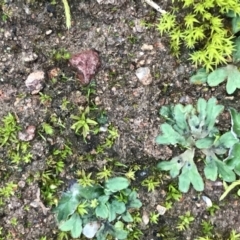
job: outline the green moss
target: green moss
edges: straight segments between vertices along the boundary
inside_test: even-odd
[[[205,67],[208,71],[221,64],[226,64],[232,54],[234,49],[233,36],[233,32],[228,30],[226,16],[230,11],[235,13],[235,18],[240,12],[240,2],[233,0],[203,0],[199,1],[189,0],[177,0],[173,2],[173,7],[171,11],[163,15],[159,20],[157,27],[161,35],[164,34],[168,34],[170,41],[170,45],[173,52],[176,56],[180,56],[180,50],[182,43],[187,48],[194,51],[190,56],[190,60],[196,65]],[[183,14],[179,14],[179,11],[176,11],[177,7],[179,9],[183,9]]]

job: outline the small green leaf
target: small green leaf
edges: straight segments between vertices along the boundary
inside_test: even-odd
[[[226,79],[228,75],[226,71],[225,67],[221,67],[223,68],[218,68],[212,72],[208,75],[207,81],[209,85],[210,86],[212,87],[217,86],[225,80],[226,80]]]
[[[179,176],[179,181],[178,186],[179,190],[184,193],[187,193],[190,187],[190,180],[186,175],[182,174]]]
[[[224,181],[227,182],[232,182],[236,180],[236,176],[234,172],[226,165],[227,164],[219,160],[215,160],[216,163],[218,168],[219,173]]]
[[[104,204],[99,204],[96,208],[95,210],[96,216],[101,218],[103,219],[107,219],[109,214],[109,211],[106,205]]]
[[[88,200],[94,199],[97,198],[103,194],[103,188],[97,185],[93,186],[88,186],[84,187],[80,186],[80,190],[79,195],[84,198]]]
[[[218,174],[218,170],[217,166],[215,162],[212,158],[212,156],[206,156],[206,162],[204,170],[204,175],[205,173],[206,178],[212,181],[216,181]]]
[[[216,170],[216,166],[218,171],[218,172],[221,176],[223,180],[227,182],[231,182],[235,180],[236,178],[235,174],[229,166],[224,162],[218,159],[215,154],[211,149],[204,149],[203,152],[206,156],[206,166],[204,170],[205,174],[207,178],[213,181],[215,181],[217,177]]]
[[[106,240],[107,238],[108,233],[109,233],[106,227],[105,228],[105,224],[102,224],[101,228],[100,228],[96,234],[97,240]],[[110,227],[110,230],[114,228],[113,227],[112,225],[108,226]]]
[[[186,193],[189,189],[190,183],[191,183],[196,191],[203,191],[204,189],[204,185],[203,180],[199,173],[195,164],[192,160],[191,160],[187,162],[182,169],[182,172],[180,176],[179,177],[179,190]]]
[[[240,180],[239,180],[237,181],[236,181],[229,185],[225,190],[225,191],[221,196],[219,200],[220,201],[224,199],[228,194],[231,190],[233,190],[236,186],[240,185]]]
[[[185,138],[182,136],[172,128],[172,126],[166,123],[165,123],[161,125],[161,130],[163,134],[158,136],[157,135],[156,142],[157,144],[161,144],[165,145],[170,144],[174,145],[178,143],[181,144],[185,144],[186,142]]]
[[[124,228],[124,226],[123,222],[119,221],[117,221],[114,226],[114,228],[113,235],[118,239],[127,239],[128,232],[122,228]]]
[[[230,64],[225,67],[219,68],[210,73],[208,77],[208,81],[207,81],[210,86],[216,86],[218,85],[222,82],[227,79],[228,81],[227,80],[226,90],[228,94],[232,94],[237,88],[240,88],[240,73],[235,65],[230,65]]]
[[[239,175],[240,175],[240,143],[237,143],[230,149],[228,158],[225,161],[228,166],[232,169],[234,169],[235,172]]]
[[[70,8],[67,0],[62,0],[62,1],[64,5],[65,15],[66,21],[66,25],[68,29],[71,27],[71,17]]]
[[[96,125],[99,124],[95,121],[91,119],[87,118],[86,121],[88,124],[92,125]]]
[[[206,112],[207,112],[205,125],[207,126],[207,132],[210,133],[214,128],[215,123],[217,118],[222,111],[224,110],[224,106],[222,105],[217,105],[216,102],[217,102],[216,98],[213,97],[209,99],[207,103],[207,107]]]
[[[127,231],[123,229],[118,229],[120,230],[116,229],[116,231],[114,231],[113,235],[118,239],[122,240],[123,239],[127,239],[128,233]]]
[[[128,201],[126,205],[127,209],[132,208],[140,208],[142,205],[141,201],[138,199],[137,198],[137,193],[136,191],[132,191],[129,195],[128,197]]]
[[[62,231],[71,231],[71,236],[74,238],[79,238],[82,232],[82,220],[78,214],[76,213],[74,213],[67,221],[63,222],[59,225],[59,229]]]
[[[121,215],[123,220],[126,222],[133,222],[133,219],[131,215],[127,210],[125,213]]]
[[[117,201],[119,200],[114,200],[111,202],[111,206],[117,214],[121,214],[125,212],[126,211],[126,207],[124,203],[122,202]]]
[[[71,214],[73,214],[77,207],[80,202],[80,189],[78,184],[76,183],[75,183],[68,192],[64,193],[63,194],[59,202],[57,207],[54,210],[55,213],[57,213],[57,222],[66,221]]]
[[[105,188],[110,191],[113,192],[121,191],[122,190],[128,187],[130,183],[129,182],[127,178],[121,177],[116,177],[114,178],[108,179],[105,183]]]
[[[190,83],[199,85],[203,84],[207,82],[208,72],[207,74],[206,69],[202,68],[198,70],[197,73],[190,78]]]
[[[187,116],[192,109],[190,104],[186,107],[180,104],[177,104],[174,108],[173,115],[174,113],[174,118],[178,127],[179,130],[181,130],[177,132],[181,134],[190,130],[189,129],[189,128],[186,120]],[[189,107],[190,105],[190,109]]]
[[[113,207],[110,203],[106,203],[106,205],[108,208],[109,209],[108,222],[111,222],[115,220],[117,216],[116,213],[115,209]]]
[[[210,148],[212,146],[214,142],[214,138],[206,137],[207,138],[197,140],[195,143],[197,148],[202,149],[206,148]]]
[[[232,23],[232,28],[233,34],[234,34],[240,31],[240,17],[239,16],[235,16],[234,18],[233,16]]]
[[[229,110],[231,115],[232,125],[232,130],[231,128],[232,133],[236,135],[238,137],[240,137],[240,115],[234,108],[230,108],[230,110]]]
[[[176,157],[175,157],[169,161],[163,161],[159,163],[158,162],[157,168],[164,171],[169,171],[170,169],[170,174],[172,178],[174,178],[179,175],[180,171],[181,167],[182,168],[185,163],[182,159],[181,155]]]
[[[224,147],[225,148],[231,148],[234,144],[238,142],[238,139],[231,133],[233,132],[227,132],[223,134],[217,142],[217,146],[220,145]]]
[[[104,196],[101,196],[98,198],[98,202],[102,204],[104,204],[108,202],[110,196],[108,195],[102,195]]]
[[[240,61],[240,37],[238,37],[234,40],[235,48],[233,52],[233,60],[236,64],[237,63]]]

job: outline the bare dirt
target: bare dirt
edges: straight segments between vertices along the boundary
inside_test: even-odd
[[[11,13],[8,19],[0,22],[0,44],[1,48],[0,63],[0,117],[2,118],[10,112],[16,117],[19,124],[23,129],[31,125],[36,126],[37,130],[35,138],[30,143],[30,150],[33,156],[31,163],[11,164],[6,148],[0,147],[0,188],[10,181],[17,184],[13,195],[3,200],[4,204],[0,208],[1,239],[22,240],[35,240],[45,236],[47,240],[58,239],[58,231],[53,214],[50,209],[55,204],[48,199],[58,199],[67,187],[70,180],[76,178],[76,172],[83,169],[88,173],[93,172],[93,175],[104,166],[114,166],[108,159],[126,165],[126,169],[115,166],[113,170],[117,175],[138,164],[149,175],[159,176],[160,185],[152,192],[148,192],[146,187],[141,186],[141,171],[132,184],[138,188],[139,197],[143,203],[141,213],[155,211],[158,204],[165,205],[169,183],[177,183],[165,174],[156,171],[156,164],[161,160],[170,159],[178,149],[155,145],[155,139],[159,132],[159,126],[162,121],[158,113],[162,105],[173,103],[195,103],[200,96],[207,99],[214,95],[226,108],[233,106],[239,110],[239,92],[227,97],[224,85],[214,89],[204,86],[193,86],[189,84],[189,78],[195,69],[187,60],[187,52],[177,59],[170,54],[168,39],[160,36],[156,29],[144,27],[140,24],[142,20],[154,24],[161,15],[139,0],[118,1],[112,4],[98,4],[96,0],[69,0],[72,17],[72,25],[69,31],[65,27],[64,11],[61,1],[56,5],[41,1],[9,1],[6,7]],[[141,239],[153,240],[168,239],[196,239],[203,236],[201,222],[205,220],[210,221],[214,227],[212,239],[228,239],[232,228],[240,233],[239,200],[232,194],[220,203],[219,198],[223,192],[223,185],[207,182],[204,193],[197,193],[192,189],[178,201],[173,201],[173,207],[160,217],[158,224],[140,225],[143,235]],[[89,49],[98,50],[101,61],[101,67],[94,79],[95,93],[91,94],[91,101],[96,104],[99,110],[94,112],[92,118],[103,112],[108,116],[108,124],[118,129],[119,137],[112,148],[92,161],[83,159],[87,153],[92,153],[104,137],[104,133],[95,136],[91,135],[85,144],[82,137],[75,134],[71,128],[72,122],[70,116],[79,114],[78,107],[85,107],[88,100],[86,97],[88,89],[82,86],[67,62],[63,60],[57,61],[53,57],[53,52],[63,48],[73,54]],[[36,70],[43,70],[47,76],[41,93],[51,97],[50,101],[42,102],[40,93],[32,95],[24,84],[28,75]],[[55,148],[63,149],[65,144],[71,147],[72,153],[64,159],[65,167],[60,174],[55,172],[48,178],[47,173],[54,168],[48,160]],[[181,231],[177,230],[178,216],[184,215],[188,210],[195,219],[187,230]],[[148,86],[139,81],[135,73],[139,67],[149,67],[153,81]],[[54,183],[57,187],[52,198],[46,195],[46,183],[55,178],[63,182]],[[207,196],[220,208],[211,216],[201,195]],[[54,135],[44,135],[41,126],[44,121],[54,126]],[[226,110],[219,123],[220,128],[229,130],[230,124],[223,122],[229,116]],[[60,73],[53,82],[49,71],[59,68]],[[155,1],[167,10],[171,1]],[[64,127],[50,121],[54,117],[66,126]],[[66,109],[61,108],[63,100],[70,101]],[[12,223],[15,217],[18,224]]]

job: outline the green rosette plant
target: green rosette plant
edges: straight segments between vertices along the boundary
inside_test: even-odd
[[[227,164],[236,172],[236,174],[240,176],[240,142],[236,142],[238,143],[235,143],[231,149],[230,149],[228,158],[226,160]],[[240,113],[238,113],[235,109],[231,108],[230,107],[230,111],[232,122],[232,126],[231,130],[234,135],[236,136],[236,138],[240,139]],[[227,196],[229,192],[235,188],[240,185],[240,180],[236,180],[238,181],[235,181],[228,186],[227,185],[225,191],[223,194],[220,198],[220,200],[222,200]],[[239,197],[240,195],[240,191],[239,189],[237,193]]]
[[[215,125],[218,117],[224,109],[224,106],[218,105],[215,98],[211,98],[207,101],[202,98],[199,98],[196,108],[190,104],[185,106],[178,104],[174,106],[163,106],[160,111],[160,115],[166,119],[166,122],[161,125],[161,135],[157,136],[156,141],[157,144],[172,145],[177,145],[186,150],[184,152],[169,161],[161,161],[158,165],[158,169],[166,171],[170,171],[170,175],[174,178],[178,176],[179,180],[179,191],[188,192],[191,183],[196,191],[204,191],[204,184],[203,179],[199,172],[194,159],[196,149],[200,150],[205,155],[204,164],[205,162],[204,173],[205,177],[210,180],[215,181],[219,175],[225,182],[235,182],[237,166],[233,160],[230,165],[225,159],[224,155],[237,144],[239,144],[239,141],[232,130],[222,134]]]
[[[118,239],[127,239],[128,231],[124,227],[124,223],[133,222],[130,209],[138,209],[143,205],[137,197],[137,193],[128,188],[130,183],[129,180],[123,177],[117,177],[106,180],[103,185],[97,184],[84,187],[77,183],[73,184],[68,191],[63,193],[58,205],[55,209],[57,223],[60,230],[63,231],[69,231],[74,239],[81,236],[81,234],[88,238],[92,238],[95,236],[97,240],[105,240],[109,234]]]

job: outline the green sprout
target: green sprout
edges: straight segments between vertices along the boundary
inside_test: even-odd
[[[85,140],[87,136],[90,132],[90,126],[94,126],[99,124],[95,121],[87,117],[87,114],[88,116],[90,110],[89,107],[86,107],[84,111],[81,112],[80,116],[78,116],[72,115],[71,118],[72,119],[76,121],[71,127],[75,132],[76,133],[82,132],[81,133],[82,135]]]
[[[155,181],[153,177],[149,177],[146,179],[144,179],[142,183],[141,184],[141,185],[146,187],[148,188],[148,192],[156,190],[154,189],[160,185],[160,181]]]
[[[189,228],[190,223],[193,221],[194,221],[194,217],[192,216],[191,215],[189,211],[184,215],[180,216],[179,217],[179,222],[177,226],[177,229],[181,231],[185,230],[185,229]]]

